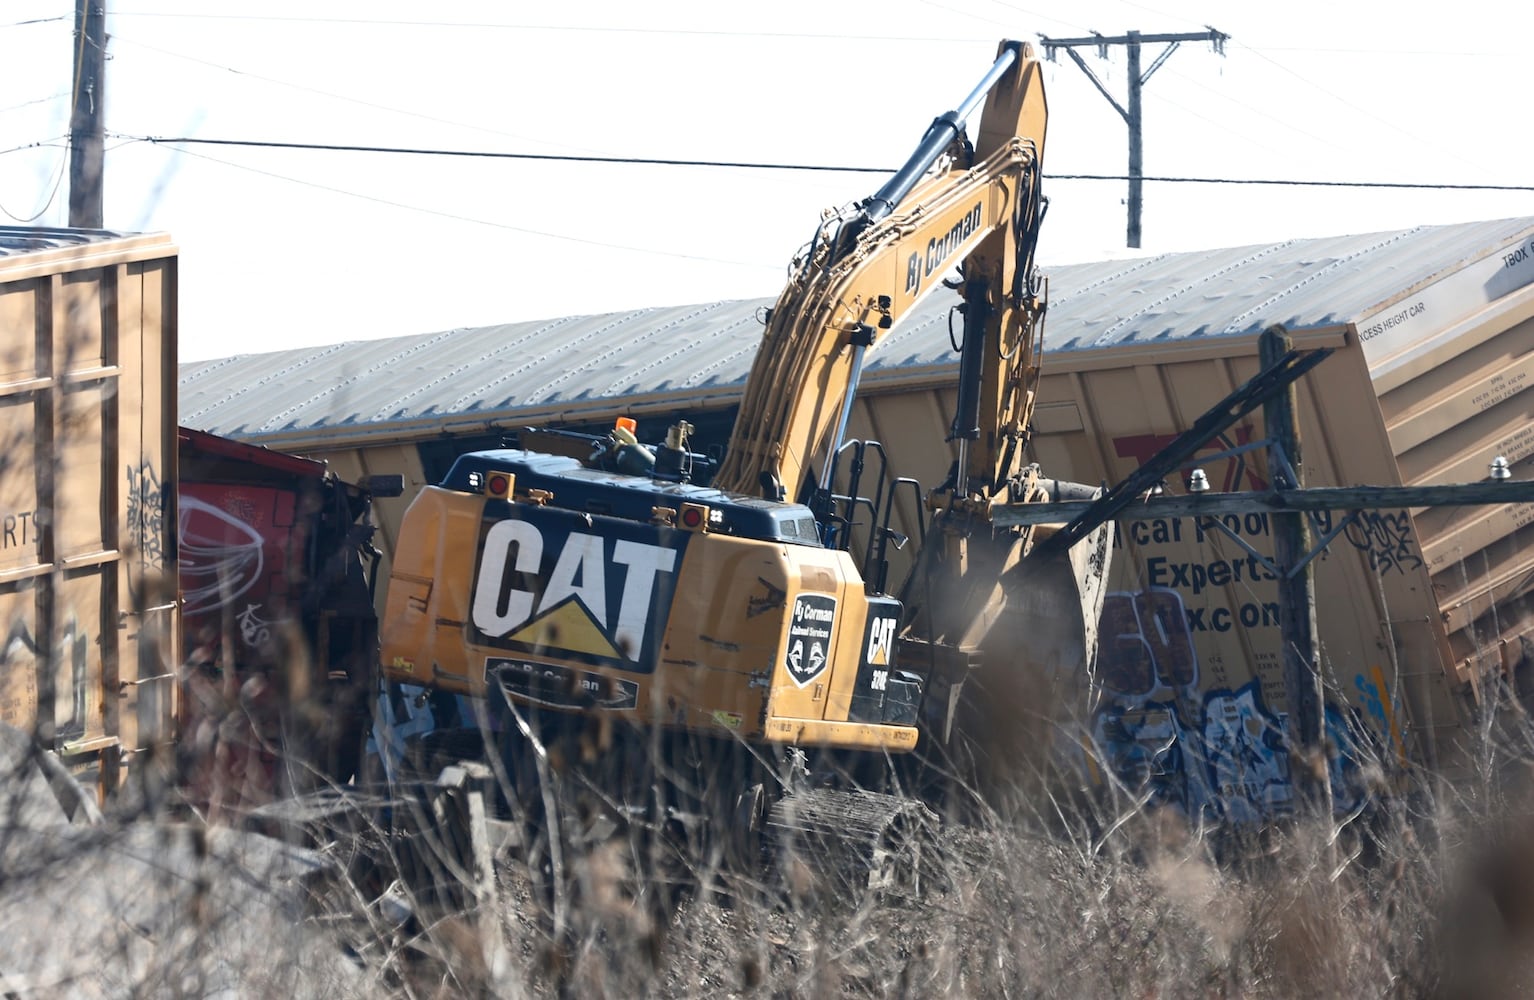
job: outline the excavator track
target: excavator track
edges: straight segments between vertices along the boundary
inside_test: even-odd
[[[863,890],[918,895],[935,887],[941,870],[938,837],[940,818],[919,800],[859,789],[809,788],[792,792],[771,805],[763,827],[771,861],[791,891],[822,890],[854,900]]]

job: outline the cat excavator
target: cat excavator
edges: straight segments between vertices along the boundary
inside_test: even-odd
[[[697,831],[725,827],[739,839],[771,833],[865,839],[876,856],[898,826],[931,813],[900,762],[918,761],[981,792],[1007,782],[1021,720],[1043,712],[1038,685],[1081,680],[1091,669],[1112,537],[1104,524],[1061,555],[1030,558],[1051,527],[998,528],[991,515],[1000,506],[1095,496],[1095,489],[1049,480],[1024,457],[1041,356],[1045,290],[1033,260],[1045,204],[1039,191],[1047,112],[1040,66],[1028,44],[1006,40],[982,80],[956,109],[936,118],[909,159],[872,197],[825,215],[769,314],[727,450],[706,486],[711,461],[691,450],[685,421],[656,444],[639,443],[627,418],[605,436],[528,429],[512,447],[461,455],[441,483],[421,490],[401,524],[382,626],[382,669],[391,680],[421,688],[423,704],[469,695],[484,711],[458,725],[490,734],[511,795],[550,821],[549,784],[562,777],[593,792],[604,811]],[[863,459],[880,451],[877,443],[844,440],[865,359],[917,303],[941,287],[958,290],[962,327],[949,480],[926,494],[914,566],[899,593],[886,593],[890,547],[907,541],[890,519],[894,486],[882,480],[860,497]]]

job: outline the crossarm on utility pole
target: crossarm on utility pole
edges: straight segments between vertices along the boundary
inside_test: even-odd
[[[1063,49],[1127,123],[1129,143],[1128,167],[1129,185],[1127,205],[1126,247],[1137,248],[1141,246],[1143,159],[1141,88],[1183,41],[1210,41],[1217,53],[1222,53],[1228,35],[1211,27],[1206,32],[1186,33],[1144,33],[1131,31],[1119,36],[1094,35],[1074,38],[1055,38],[1039,35],[1047,58],[1053,61],[1056,49]],[[1104,58],[1110,45],[1126,46],[1128,87],[1126,103],[1120,104],[1076,51],[1077,47],[1095,47]],[[1140,67],[1141,48],[1144,43],[1163,43],[1168,45],[1142,74]]]
[[[1319,487],[1242,492],[1152,496],[1127,505],[1115,515],[1115,520],[1147,520],[1174,517],[1217,517],[1229,514],[1396,509],[1423,507],[1491,505],[1534,502],[1534,480],[1423,486],[1379,486]],[[1095,501],[1081,500],[998,507],[993,514],[993,523],[1000,527],[1058,523],[1076,518],[1090,510]]]
[[[1127,109],[1118,102],[1075,49],[1067,49],[1067,55],[1072,59],[1109,103],[1114,107],[1126,122],[1130,122],[1130,115]]]
[[[1089,508],[1036,548],[1040,555],[1063,552],[1104,522],[1115,519],[1121,511],[1138,501],[1141,496],[1190,459],[1211,439],[1261,405],[1274,394],[1289,386],[1331,354],[1332,348],[1308,351],[1291,350],[1200,416],[1192,426],[1133,473],[1091,504]],[[1000,524],[1008,509],[1002,508],[992,513],[995,523]]]

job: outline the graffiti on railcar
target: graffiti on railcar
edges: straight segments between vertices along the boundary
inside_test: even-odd
[[[1171,587],[1112,592],[1105,600],[1098,667],[1100,694],[1092,719],[1090,742],[1097,762],[1111,773],[1115,782],[1152,805],[1172,806],[1201,819],[1239,824],[1255,824],[1293,811],[1296,797],[1286,714],[1270,707],[1259,677],[1237,685],[1226,684],[1222,665],[1208,672],[1196,645],[1196,633],[1179,592]],[[1327,739],[1336,752],[1329,765],[1335,809],[1346,813],[1362,806],[1381,759],[1382,735],[1393,742],[1400,739],[1378,669],[1367,689],[1378,694],[1362,711],[1351,705],[1326,704]]]
[[[178,520],[179,571],[184,609],[187,614],[194,614],[232,604],[253,588],[261,578],[265,563],[264,547],[268,543],[261,533],[244,519],[184,492],[180,498]]]
[[[1407,512],[1358,511],[1349,521],[1343,535],[1353,547],[1366,555],[1371,570],[1382,576],[1392,571],[1403,573],[1421,568],[1423,560],[1414,538],[1411,519]]]
[[[158,567],[163,566],[165,555],[165,490],[159,474],[151,462],[146,461],[136,468],[131,465],[127,467],[127,521],[129,537],[143,561],[149,566]]]
[[[39,721],[39,701],[51,693],[53,737],[60,742],[82,737],[88,729],[90,706],[90,649],[93,642],[74,614],[70,612],[51,650],[39,643],[24,617],[13,618],[0,653],[0,662],[7,675],[6,695],[0,702],[0,721],[29,729]],[[53,668],[45,673],[38,671],[38,659],[47,657]],[[52,692],[39,691],[39,679],[52,685]]]

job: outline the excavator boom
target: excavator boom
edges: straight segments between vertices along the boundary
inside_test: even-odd
[[[1008,282],[1003,276],[1029,272],[1040,214],[1039,183],[1047,110],[1039,65],[1026,43],[1003,42],[995,64],[960,107],[936,119],[907,163],[850,214],[826,218],[773,308],[751,372],[726,457],[713,483],[726,489],[778,499],[800,496],[813,469],[824,480],[858,381],[864,353],[959,265],[971,283],[965,295],[979,297],[972,310],[989,316],[995,357],[1009,360],[975,376],[977,405],[991,408],[991,418],[970,420],[1010,428],[1014,436],[1026,426],[1028,413],[1015,387],[1028,380],[1009,368],[1034,361],[1032,334],[1043,302],[1030,293],[1027,280]],[[983,99],[984,108],[973,146],[964,136],[964,120]],[[997,479],[994,467],[982,478]],[[957,435],[968,441],[969,427]]]

